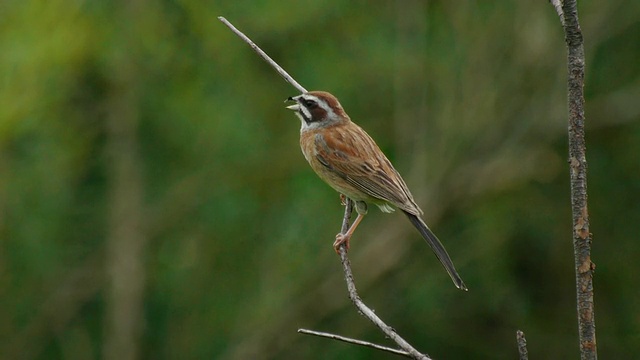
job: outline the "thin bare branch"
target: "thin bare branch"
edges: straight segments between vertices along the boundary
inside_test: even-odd
[[[413,359],[429,360],[429,357],[419,352],[405,340],[396,333],[395,330],[382,321],[372,310],[363,303],[357,292],[349,260],[345,242],[339,248],[340,255],[348,291],[350,299],[363,316],[367,318],[377,326],[386,336],[394,341],[400,348],[408,353]],[[347,199],[345,208],[345,212],[342,227],[342,233],[345,234],[349,227],[349,221],[353,208],[353,203],[351,199]]]
[[[517,341],[519,356],[519,360],[528,360],[528,354],[526,340],[524,333],[522,331],[518,330],[516,333]]]
[[[397,334],[395,330],[382,321],[370,308],[366,306],[358,295],[346,248],[346,244],[343,243],[339,248],[339,250],[345,278],[350,299],[359,311],[359,312],[373,323],[389,338],[393,340],[406,355],[402,355],[415,359],[424,360],[432,360],[428,356],[419,352],[405,340]],[[344,234],[348,231],[354,204],[352,200],[347,198],[345,205],[345,211],[340,233]],[[355,339],[353,343],[361,342],[360,345],[369,343]],[[331,336],[324,336],[333,338],[338,335],[328,334]],[[337,340],[345,340],[335,338]],[[377,348],[378,345],[372,347]]]
[[[597,360],[597,352],[595,331],[593,274],[596,267],[591,260],[591,247],[592,239],[590,231],[587,198],[587,169],[585,135],[584,93],[585,59],[583,37],[579,23],[577,9],[577,0],[564,0],[562,5],[563,25],[567,50],[568,75],[567,82],[568,86],[569,162],[573,222],[572,226],[576,283],[577,306],[581,360]]]
[[[373,348],[379,350],[384,351],[403,356],[410,358],[412,357],[408,352],[364,341],[341,336],[339,335],[324,332],[320,332],[306,329],[298,329],[298,333],[300,333],[322,337],[362,346]]]
[[[273,60],[262,50],[249,38],[245,34],[240,31],[227,20],[221,16],[217,18],[222,22],[244,41],[262,58],[268,63],[289,83],[302,93],[306,93],[308,91],[303,87],[294,79],[281,67]]]
[[[562,7],[562,0],[549,0],[549,1],[554,7],[560,19],[561,24],[564,28],[565,22],[564,17],[564,13]]]
[[[344,207],[345,205],[345,211],[342,224],[341,227],[341,233],[344,234],[348,231],[349,227],[354,204],[352,200],[343,195],[341,195],[341,202],[342,200]]]
[[[349,260],[347,256],[346,244],[344,242],[339,249],[340,254],[350,299],[361,313],[382,330],[385,335],[391,339],[412,358],[423,360],[431,360],[429,357],[419,352],[395,332],[391,327],[387,325],[369,308],[364,304],[357,293]],[[252,41],[222,16],[217,18],[227,26],[252,48],[255,52],[272,66],[284,79],[302,92],[308,92]],[[348,230],[351,216],[353,209],[353,202],[347,198],[345,206],[345,212],[343,220],[341,233],[345,234]]]

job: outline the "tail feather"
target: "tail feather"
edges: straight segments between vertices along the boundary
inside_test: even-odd
[[[403,211],[411,222],[419,231],[439,260],[452,279],[456,287],[463,290],[468,290],[466,286],[456,270],[452,261],[443,245],[432,231],[428,227],[421,218],[413,214]]]

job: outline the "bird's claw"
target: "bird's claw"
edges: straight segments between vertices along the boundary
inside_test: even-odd
[[[340,255],[340,247],[343,243],[345,245],[345,249],[348,251],[350,246],[349,244],[350,236],[346,236],[345,234],[339,233],[336,235],[336,239],[333,245],[334,249],[338,255],[339,253]]]
[[[346,206],[347,202],[347,199],[345,195],[344,194],[340,194],[340,198],[341,204],[342,206]]]

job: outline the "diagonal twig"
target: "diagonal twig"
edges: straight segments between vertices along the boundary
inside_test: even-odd
[[[408,353],[413,359],[430,360],[428,356],[419,352],[405,340],[397,334],[395,330],[382,321],[370,308],[366,306],[359,296],[355,284],[353,275],[350,264],[350,261],[347,255],[346,245],[344,242],[339,248],[340,255],[348,291],[350,299],[363,316],[367,318],[377,326],[385,335],[396,343],[400,348]],[[342,225],[342,233],[345,234],[349,227],[349,223],[353,207],[353,201],[347,198],[344,217]]]
[[[349,296],[356,307],[359,311],[379,328],[384,334],[395,342],[402,350],[406,351],[411,358],[423,360],[431,360],[429,357],[419,352],[405,340],[396,333],[394,329],[387,325],[368,307],[364,304],[357,293],[349,260],[347,256],[346,244],[344,243],[340,246],[339,251],[347,285]],[[284,79],[295,87],[301,92],[306,93],[307,91],[252,41],[229,22],[225,18],[221,16],[217,18],[228,27],[244,41],[251,46],[254,51],[274,68]],[[349,228],[349,224],[353,208],[353,202],[347,198],[341,232],[345,234]]]
[[[274,68],[283,78],[297,89],[302,93],[306,93],[308,91],[303,87],[294,79],[281,67],[273,60],[262,50],[250,39],[246,35],[240,31],[227,20],[224,17],[220,16],[217,18],[222,22],[251,47],[254,51]]]
[[[392,353],[410,358],[411,356],[408,352],[384,346],[379,345],[365,341],[350,338],[330,333],[322,332],[315,331],[306,329],[298,329],[298,333],[306,334],[316,336],[323,337],[344,342],[367,347],[373,348],[375,349]]]
[[[560,19],[561,24],[564,28],[565,23],[564,14],[562,7],[562,0],[549,0],[549,1],[554,7]]]

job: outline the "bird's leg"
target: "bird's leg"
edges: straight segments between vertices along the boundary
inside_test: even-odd
[[[336,239],[333,245],[335,250],[339,255],[339,247],[344,243],[347,251],[349,248],[349,242],[350,238],[357,227],[362,220],[365,214],[358,214],[358,216],[345,234],[339,233],[336,235]]]
[[[342,206],[346,206],[347,202],[347,198],[344,194],[340,194],[340,198],[341,204]]]

